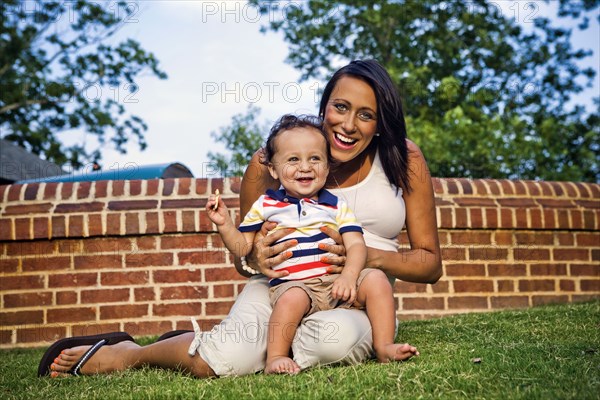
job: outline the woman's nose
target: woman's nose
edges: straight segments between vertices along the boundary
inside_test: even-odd
[[[349,133],[353,133],[356,129],[354,117],[354,116],[350,114],[348,115],[347,115],[344,121],[342,126],[345,132]]]

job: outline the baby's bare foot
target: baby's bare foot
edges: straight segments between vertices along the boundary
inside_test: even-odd
[[[288,374],[292,375],[296,374],[300,372],[300,368],[298,364],[294,362],[290,357],[276,357],[270,360],[267,360],[267,364],[264,373],[267,374]]]
[[[125,369],[125,361],[122,356],[123,350],[133,347],[140,347],[136,344],[129,341],[125,341],[109,346],[104,346],[97,351],[82,367],[80,373],[83,375],[88,375],[106,373],[123,370]],[[50,376],[53,378],[71,376],[68,372],[78,363],[91,346],[79,346],[63,350],[59,356],[55,358],[50,367],[51,371]]]
[[[377,353],[377,357],[379,362],[386,363],[390,361],[404,361],[414,356],[418,356],[419,354],[417,348],[406,343],[404,344],[396,344],[394,343],[383,346]]]

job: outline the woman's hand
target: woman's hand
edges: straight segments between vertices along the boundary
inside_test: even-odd
[[[296,230],[292,228],[280,230],[271,234],[267,234],[276,227],[276,223],[266,221],[260,231],[256,233],[252,252],[247,257],[247,261],[251,266],[259,271],[270,279],[284,277],[290,274],[288,271],[274,271],[272,268],[290,258],[293,254],[288,249],[297,245],[297,240],[290,240],[274,245],[278,241]]]
[[[342,239],[341,234],[337,231],[328,227],[322,227],[320,230],[336,242],[336,244],[319,244],[319,249],[327,251],[332,254],[321,257],[320,261],[331,265],[326,272],[333,274],[341,272],[346,261],[346,251]]]

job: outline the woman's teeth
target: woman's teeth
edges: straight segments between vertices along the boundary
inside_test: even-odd
[[[336,138],[343,143],[348,144],[352,144],[356,142],[357,140],[346,137],[339,134],[336,134]]]

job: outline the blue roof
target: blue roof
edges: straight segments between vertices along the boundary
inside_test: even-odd
[[[23,180],[14,183],[18,184],[46,182],[68,182],[89,181],[112,180],[136,180],[157,179],[172,178],[193,177],[193,175],[187,167],[180,163],[172,163],[145,165],[138,165],[130,163],[120,168],[67,174],[43,178]]]

